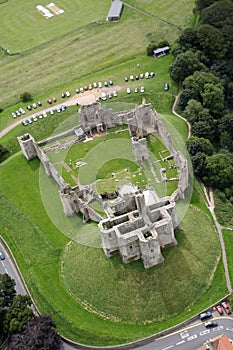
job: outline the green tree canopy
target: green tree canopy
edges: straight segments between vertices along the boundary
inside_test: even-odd
[[[186,144],[189,154],[192,156],[196,155],[198,153],[202,153],[206,155],[210,156],[213,154],[214,150],[213,146],[209,140],[204,138],[200,138],[193,136],[188,140],[187,140]]]
[[[0,274],[0,310],[1,314],[4,310],[4,309],[10,307],[16,294],[15,285],[15,281],[7,274]]]
[[[222,153],[218,153],[206,158],[205,168],[204,173],[205,171],[205,174],[203,178],[204,182],[209,186],[211,186],[218,189],[223,190],[233,184],[233,179],[232,175],[233,171],[233,164],[231,156],[228,154]]]
[[[223,115],[224,111],[224,93],[223,88],[213,85],[215,84],[207,83],[209,84],[205,84],[203,92],[201,94],[203,101],[203,106],[209,110],[210,114],[216,117],[221,116]]]
[[[201,19],[200,17],[201,23],[209,24],[219,29],[220,28],[227,24],[232,24],[233,22],[233,4],[231,0],[219,0],[221,1],[216,1],[208,7],[204,9],[201,13]]]
[[[209,6],[219,0],[197,0],[195,1],[196,7],[196,8],[198,11],[202,11],[205,8],[209,7]]]
[[[176,56],[174,64],[169,67],[169,72],[172,79],[177,82],[183,82],[185,78],[197,71],[203,70],[205,67],[199,60],[197,54],[189,50],[185,52],[180,54]]]

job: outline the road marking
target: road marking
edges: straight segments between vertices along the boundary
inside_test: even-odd
[[[167,350],[170,349],[175,345],[170,345],[172,346],[169,346],[165,348],[161,349],[163,350]]]
[[[175,344],[178,345],[185,343],[185,340],[183,340],[177,343]]]
[[[187,340],[188,341],[190,341],[197,338],[197,334],[195,334],[193,335],[188,337]]]
[[[225,327],[221,326],[219,326],[214,328],[213,327],[213,331],[216,331],[221,330]]]
[[[233,328],[226,328],[226,330],[233,332]]]
[[[2,262],[2,263],[7,274],[8,274],[7,268],[6,267],[3,261]]]
[[[203,331],[202,331],[198,334],[200,334],[200,336],[210,333],[210,330],[208,329]]]
[[[182,332],[181,331],[180,335],[182,339],[187,338],[189,335],[188,331],[186,330]]]

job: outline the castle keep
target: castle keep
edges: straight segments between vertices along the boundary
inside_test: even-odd
[[[98,222],[102,241],[102,246],[106,256],[110,258],[114,253],[119,252],[124,263],[129,263],[135,260],[142,259],[145,269],[151,268],[164,260],[160,249],[177,244],[173,231],[179,226],[176,210],[176,200],[184,198],[184,192],[188,186],[188,170],[187,161],[181,152],[174,149],[171,138],[159,116],[150,104],[143,104],[127,111],[114,113],[97,102],[91,105],[79,107],[79,119],[81,124],[68,132],[37,143],[29,133],[17,138],[24,155],[27,160],[38,157],[43,165],[47,175],[53,177],[59,186],[59,193],[65,215],[71,216],[77,213],[82,213],[84,222],[91,220]],[[65,136],[71,135],[75,136],[73,142],[78,142],[87,136],[92,136],[96,133],[107,132],[109,128],[120,125],[127,125],[130,135],[133,153],[136,161],[142,162],[146,160],[150,163],[150,157],[147,145],[146,136],[152,133],[158,133],[175,162],[178,173],[178,186],[175,192],[169,197],[160,198],[152,187],[142,190],[130,184],[121,186],[111,200],[96,193],[93,184],[83,186],[79,183],[73,187],[66,183],[50,161],[46,153],[46,149],[41,149],[41,145],[46,145]],[[104,220],[89,204],[94,200],[98,202],[103,206],[106,216]]]

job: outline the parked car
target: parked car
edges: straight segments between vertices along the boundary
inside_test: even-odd
[[[130,94],[131,93],[130,88],[127,88],[126,92],[128,93],[126,94]]]
[[[165,91],[168,91],[169,89],[169,84],[167,83],[165,83],[164,88]]]
[[[85,92],[84,91],[83,87],[81,87],[80,90],[81,93]]]
[[[35,110],[37,108],[37,104],[35,103],[33,103],[32,106]]]
[[[231,314],[231,310],[228,303],[225,301],[224,300],[221,304],[223,308],[228,315]]]
[[[93,88],[92,84],[90,83],[88,87],[89,90],[92,90]]]
[[[144,78],[144,74],[142,72],[140,75],[140,79],[143,79]]]
[[[138,94],[138,90],[139,91],[137,87],[136,86],[134,90],[136,94],[137,92]]]
[[[54,115],[54,112],[52,108],[50,111],[50,115]]]
[[[149,77],[149,72],[146,72],[145,74],[145,78],[148,79]]]
[[[102,88],[102,83],[100,82],[98,82],[98,87],[101,88]]]
[[[17,116],[20,116],[21,115],[20,111],[17,110],[16,113]]]
[[[128,82],[128,77],[126,75],[125,80],[125,82]]]
[[[104,102],[106,99],[106,93],[104,91],[101,96],[101,98]]]
[[[32,124],[32,121],[29,117],[28,122],[30,124]]]
[[[29,104],[27,107],[28,110],[31,110],[32,108]]]
[[[70,97],[70,92],[68,91],[66,91],[65,95],[66,93],[66,97]]]
[[[4,260],[5,258],[5,257],[2,251],[0,251],[0,260]]]
[[[84,91],[87,91],[88,90],[88,86],[85,85],[84,87]]]
[[[111,80],[109,80],[109,85],[113,86],[111,85],[113,85],[113,81]]]
[[[221,315],[223,314],[223,310],[221,306],[220,305],[216,305],[216,309],[220,316]]]
[[[217,327],[218,325],[216,321],[207,321],[209,322],[205,322],[205,327],[208,328]]]
[[[115,91],[113,91],[113,96],[116,97],[117,97],[117,92]]]
[[[99,87],[98,86],[98,85],[95,81],[93,84],[94,89],[95,88]]]
[[[52,100],[50,99],[49,99],[46,101],[50,104],[52,104]]]
[[[130,75],[130,80],[133,81],[134,80],[134,76],[132,75]]]
[[[25,121],[22,121],[22,125],[27,126],[29,124]]]
[[[66,106],[61,106],[61,110],[63,113],[66,109]]]
[[[108,82],[106,80],[104,83],[105,88],[106,87],[108,87]]]
[[[207,311],[200,314],[200,320],[204,320],[209,318],[212,317],[212,313],[209,311]]]
[[[38,101],[38,106],[42,106],[42,105],[41,101]]]
[[[62,93],[61,96],[63,98],[65,98],[65,93]]]
[[[139,80],[139,76],[137,74],[135,77],[136,80]]]
[[[80,93],[80,92],[79,88],[76,88],[76,92],[77,94]]]
[[[140,88],[140,92],[143,93],[144,93],[145,90],[143,86]]]
[[[43,119],[43,115],[39,115],[38,118],[39,119]]]
[[[21,107],[20,106],[19,111],[21,114],[25,114],[26,113],[24,109]]]
[[[111,93],[108,95],[109,99],[112,99],[112,93]]]
[[[152,79],[155,75],[155,73],[154,72],[150,72],[150,75],[149,75]]]
[[[34,123],[35,122],[37,121],[37,117],[35,115],[33,118]]]
[[[18,117],[17,116],[15,112],[12,112],[12,117],[14,118]]]

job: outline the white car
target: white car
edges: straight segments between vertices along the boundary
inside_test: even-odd
[[[113,96],[116,97],[117,97],[117,92],[115,91],[113,91]]]
[[[39,115],[38,117],[39,119],[43,119],[43,115]]]
[[[54,111],[52,110],[50,110],[50,114],[53,115],[54,115]]]
[[[106,93],[104,91],[101,96],[101,98],[104,102],[106,99]]]
[[[66,97],[70,97],[70,92],[68,91],[66,91],[65,95],[66,93]]]
[[[12,112],[12,117],[15,118],[17,117],[16,113]]]
[[[101,88],[102,88],[102,83],[100,82],[98,82],[98,87]]]
[[[34,123],[35,122],[37,121],[37,117],[35,115],[33,118]]]
[[[29,117],[28,122],[30,124],[32,124],[32,121]]]
[[[138,94],[138,90],[139,91],[137,87],[136,86],[134,90],[136,94],[137,92]]]
[[[143,86],[140,88],[140,92],[143,93],[144,93],[145,90]]]
[[[148,79],[149,77],[149,72],[146,72],[145,74],[145,78]]]
[[[130,75],[130,80],[133,81],[134,80],[134,76],[132,75]]]
[[[131,93],[130,88],[127,88],[126,92],[128,93],[126,94],[130,94]]]
[[[96,82],[94,82],[93,85],[94,88],[98,88],[96,87],[98,86]]]

